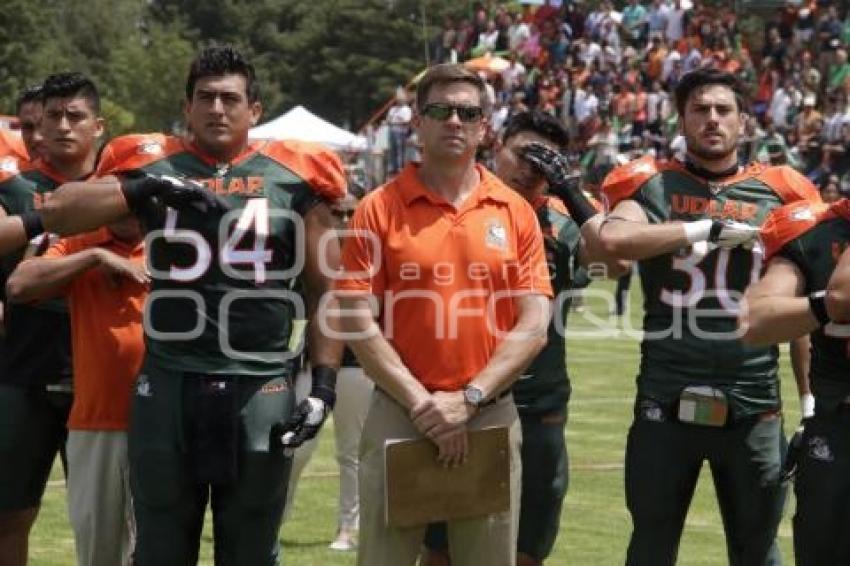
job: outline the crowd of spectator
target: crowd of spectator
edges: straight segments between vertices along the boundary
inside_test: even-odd
[[[446,20],[432,43],[433,62],[465,61],[487,55],[507,60],[501,70],[485,70],[492,107],[490,143],[494,142],[511,114],[536,107],[560,118],[572,132],[569,155],[585,173],[597,165],[612,165],[648,153],[663,161],[684,151],[684,140],[677,135],[677,110],[671,94],[684,73],[700,67],[715,67],[735,73],[750,92],[752,103],[740,154],[743,162],[790,163],[823,189],[830,184],[850,195],[850,7],[836,0],[789,0],[777,9],[742,15],[734,1],[636,0],[591,2],[578,0],[547,1],[537,7],[499,2],[476,3],[472,18]]]

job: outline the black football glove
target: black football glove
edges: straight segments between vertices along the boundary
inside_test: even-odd
[[[583,193],[580,186],[580,178],[570,173],[571,169],[566,156],[539,142],[533,142],[522,147],[521,156],[542,174],[545,178],[549,187],[549,192],[562,200],[574,221],[580,226],[597,214],[597,210]]]
[[[133,171],[119,176],[122,191],[129,207],[134,213],[138,212],[146,203],[155,198],[166,206],[180,210],[192,207],[203,213],[217,209],[226,211],[230,208],[225,201],[199,183],[186,178],[164,175],[153,175],[138,171]]]
[[[336,396],[335,391],[336,376],[337,370],[326,366],[317,366],[312,369],[313,384],[309,396],[299,403],[289,421],[285,424],[281,438],[282,444],[288,449],[294,449],[317,435],[335,403]]]

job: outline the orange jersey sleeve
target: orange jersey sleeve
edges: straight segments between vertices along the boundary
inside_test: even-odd
[[[15,177],[23,171],[29,170],[31,163],[22,161],[13,156],[9,155],[4,157],[0,157],[0,184],[4,183]]]
[[[562,200],[560,198],[547,194],[540,197],[533,202],[532,206],[534,210],[538,210],[544,206],[552,209],[565,216],[570,216],[568,211]],[[591,200],[592,204],[596,207],[596,203]]]
[[[781,250],[786,244],[810,230],[820,222],[834,216],[835,212],[831,210],[829,206],[821,202],[797,201],[772,210],[760,228],[760,236],[765,249],[765,258],[769,259]]]
[[[269,142],[259,152],[288,168],[311,185],[316,193],[324,198],[331,200],[338,200],[346,195],[347,181],[344,167],[339,157],[331,150],[319,144],[286,140]]]
[[[516,278],[512,283],[511,289],[517,291],[539,293],[551,298],[553,294],[545,251],[542,232],[534,210],[531,206],[523,202],[521,206],[517,206],[515,211],[517,242],[517,262],[520,268],[515,272]],[[551,199],[559,201],[560,209],[565,209],[558,199]]]
[[[821,202],[821,197],[817,188],[804,176],[789,166],[784,165],[765,168],[757,177],[777,193],[786,204],[798,201]]]
[[[184,149],[182,141],[177,138],[156,133],[148,134],[132,134],[119,137],[108,143],[103,150],[95,174],[99,177],[128,171],[141,168],[149,164],[160,160]]]
[[[0,128],[0,157],[10,156],[21,161],[29,161],[29,156],[26,147],[20,135],[12,131]]]
[[[382,244],[386,228],[387,211],[385,187],[369,194],[360,202],[351,219],[346,236],[343,240],[341,261],[342,273],[335,283],[336,290],[366,292],[381,297],[386,287],[386,275],[384,270]]]
[[[643,184],[658,173],[659,169],[653,157],[647,156],[630,162],[616,168],[607,175],[602,184],[602,193],[607,200],[607,204],[611,209],[621,201],[629,198],[636,193]]]

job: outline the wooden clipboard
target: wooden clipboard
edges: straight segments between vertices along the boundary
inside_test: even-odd
[[[396,527],[420,526],[431,522],[476,517],[507,511],[510,506],[510,460],[509,431],[507,427],[493,427],[468,432],[469,452],[465,465],[455,468],[444,468],[436,459],[438,451],[435,445],[428,439],[406,440],[388,440],[385,445],[385,493],[386,525]]]

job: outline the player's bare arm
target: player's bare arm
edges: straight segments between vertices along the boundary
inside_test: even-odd
[[[282,441],[285,446],[295,447],[316,436],[336,401],[336,380],[344,346],[342,342],[322,331],[322,326],[318,320],[318,308],[322,297],[330,290],[331,280],[328,273],[339,268],[339,245],[335,230],[335,221],[327,204],[319,203],[304,215],[305,237],[304,293],[307,305],[308,339],[312,378],[311,390],[307,398],[298,405],[286,426]]]
[[[339,242],[335,235],[336,223],[329,206],[323,202],[312,208],[304,217],[306,241],[305,264],[303,275],[308,324],[308,337],[310,360],[312,366],[327,366],[335,368],[339,367],[344,345],[341,341],[332,338],[320,330],[316,314],[322,297],[331,290],[332,281],[328,276],[328,269],[322,269],[322,261],[330,270],[335,270],[339,267],[340,253]],[[318,257],[323,253],[324,257]]]
[[[204,211],[216,208],[227,210],[228,205],[199,183],[187,179],[163,175],[150,175],[140,171],[131,171],[116,177],[105,177],[92,181],[68,183],[57,189],[42,211],[42,220],[47,231],[64,236],[93,230],[101,226],[121,220],[131,214],[136,214],[155,198],[160,204],[176,209],[192,206]]]
[[[688,222],[670,222],[659,224],[649,224],[646,214],[637,202],[627,199],[620,202],[600,225],[598,233],[601,246],[605,253],[615,257],[630,260],[639,260],[673,252],[701,241],[708,241],[722,247],[734,247],[751,241],[758,235],[758,228],[737,222],[723,222],[709,219],[705,219]]]
[[[811,341],[810,336],[808,334],[789,341],[789,351],[791,363],[800,402],[801,415],[808,418],[814,414],[814,397],[812,393],[809,376],[811,364]]]
[[[775,257],[771,261],[762,279],[747,289],[739,318],[739,325],[743,332],[742,341],[755,345],[773,344],[791,340],[808,334],[819,327],[818,321],[812,311],[809,299],[803,295],[805,279],[797,266],[792,262],[782,257]]]
[[[92,248],[66,257],[56,258],[35,257],[20,263],[8,280],[6,290],[8,300],[14,303],[24,303],[45,300],[62,294],[64,287],[79,275],[90,269],[100,267],[112,273],[142,284],[150,281],[143,267],[102,248]]]
[[[606,269],[605,273],[608,278],[617,278],[623,275],[630,269],[632,261],[616,257],[606,252],[601,243],[599,235],[599,230],[605,220],[605,214],[600,213],[587,220],[580,228],[581,240],[578,250],[578,261],[580,265],[587,267],[593,264],[603,264]]]
[[[90,231],[122,219],[131,213],[121,189],[121,185],[117,177],[111,176],[89,181],[67,183],[58,188],[46,202],[41,212],[43,224],[46,231],[64,236]]]
[[[640,260],[675,251],[691,244],[681,223],[671,223],[650,225],[646,214],[639,204],[632,200],[627,199],[620,202],[598,226],[598,241],[603,252],[611,256],[632,260]]]

